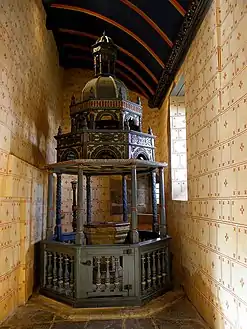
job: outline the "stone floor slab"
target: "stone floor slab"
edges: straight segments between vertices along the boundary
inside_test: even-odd
[[[45,305],[42,301],[41,305],[34,299],[25,306],[19,307],[15,314],[4,323],[0,325],[0,329],[207,329],[206,325],[201,319],[196,310],[188,300],[180,295],[179,299],[172,301],[172,298],[167,304],[163,305],[164,299],[160,298],[148,304],[143,309],[133,308],[125,308],[120,310],[112,308],[102,309],[81,309],[82,319],[78,319],[78,314],[80,314],[80,310],[76,310],[65,305],[59,309],[59,303],[55,308],[52,301],[49,308],[49,299],[46,299],[47,303]],[[73,319],[73,315],[77,316]]]

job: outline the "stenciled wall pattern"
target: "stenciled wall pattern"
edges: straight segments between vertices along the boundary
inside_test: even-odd
[[[247,3],[243,0],[214,0],[185,59],[182,69],[185,79],[185,97],[187,121],[187,141],[189,202],[170,201],[168,209],[169,233],[173,236],[172,248],[174,255],[174,276],[182,280],[189,297],[212,328],[219,329],[245,329],[247,318],[247,223],[246,219],[247,207],[247,190],[246,185],[247,163],[247,78],[247,36],[246,32],[247,20]]]
[[[0,322],[14,311],[17,306],[26,302],[33,290],[34,244],[42,239],[45,205],[46,205],[45,188],[46,174],[38,168],[46,163],[55,161],[55,141],[53,137],[61,120],[62,71],[59,67],[56,46],[51,32],[47,31],[45,25],[45,15],[41,1],[35,0],[20,1],[16,0],[9,0],[0,2],[0,144]]]

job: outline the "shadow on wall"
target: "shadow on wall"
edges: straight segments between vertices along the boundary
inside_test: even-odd
[[[227,329],[228,327],[224,325],[223,317],[217,318],[214,305],[208,301],[208,299],[213,300],[212,295],[211,287],[211,283],[203,277],[202,273],[199,269],[195,269],[193,273],[188,270],[189,269],[182,265],[183,276],[184,274],[184,280],[182,285],[181,285],[185,292],[188,298],[193,304],[199,313],[211,328],[216,328]],[[203,290],[203,294],[201,293]]]

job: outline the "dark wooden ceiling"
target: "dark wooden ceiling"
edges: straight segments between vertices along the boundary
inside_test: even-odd
[[[150,107],[156,107],[160,105],[192,40],[196,30],[204,16],[211,0],[92,0],[42,0],[47,14],[47,28],[52,30],[58,47],[60,58],[60,65],[66,68],[88,68],[93,69],[93,58],[91,52],[91,46],[104,31],[119,47],[116,71],[118,77],[124,81],[129,88],[138,92],[148,98]]]

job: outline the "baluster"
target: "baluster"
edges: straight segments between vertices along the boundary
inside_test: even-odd
[[[162,281],[164,284],[166,276],[165,261],[165,251],[163,248],[161,253],[162,269]]]
[[[119,259],[118,257],[114,257],[115,259],[115,267],[114,280],[114,284],[115,288],[114,291],[117,292],[119,291],[119,284],[120,286],[119,277]]]
[[[61,293],[63,289],[64,282],[63,281],[63,255],[61,254],[59,254],[59,261],[58,276],[58,291]]]
[[[105,282],[106,290],[109,291],[110,289],[110,274],[109,267],[110,261],[110,257],[106,257],[106,277]]]
[[[141,264],[142,276],[142,280],[141,284],[142,288],[142,291],[144,291],[146,286],[146,280],[145,265],[145,257],[143,253],[141,256]]]
[[[56,252],[54,252],[53,259],[53,289],[56,290],[57,288],[57,257]]]
[[[44,250],[44,266],[43,281],[42,286],[44,287],[46,286],[47,276],[47,251]]]
[[[97,292],[99,290],[101,290],[101,257],[96,257],[97,269],[96,284],[96,288]]]
[[[160,250],[158,250],[157,253],[157,269],[158,285],[162,284],[161,283],[161,277],[162,279],[161,272],[161,265],[160,254]]]
[[[170,283],[171,281],[171,276],[170,278],[171,273],[170,269],[169,256],[169,251],[168,247],[166,247],[165,254],[165,261],[166,277],[167,282]]]
[[[112,255],[111,260],[112,271],[115,272],[115,257],[113,256]]]
[[[73,296],[74,292],[74,260],[73,255],[70,259],[70,270],[69,283],[71,295]]]
[[[147,269],[147,280],[148,288],[152,287],[151,286],[151,270],[150,257],[150,253],[147,253],[147,266],[148,264]]]
[[[69,260],[68,255],[65,255],[65,261],[64,259],[65,264],[64,275],[64,286],[65,294],[68,295],[69,293],[69,268],[68,270]]]
[[[47,279],[48,283],[47,287],[50,288],[52,287],[52,253],[50,252],[48,252],[48,262],[47,275]]]
[[[155,258],[156,253],[154,252],[152,252],[152,281],[154,288],[156,285],[156,278],[157,280],[156,273],[156,256]]]

